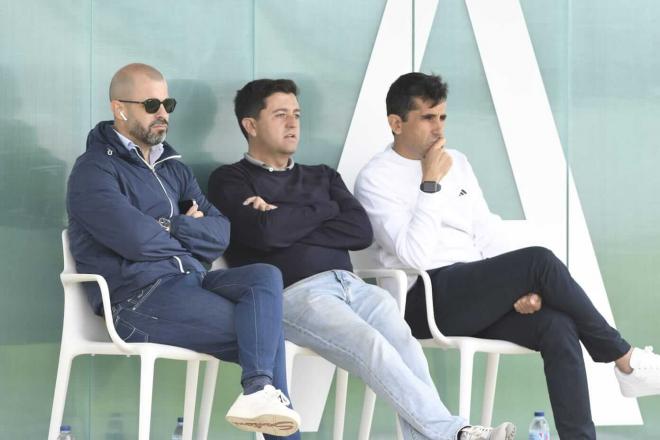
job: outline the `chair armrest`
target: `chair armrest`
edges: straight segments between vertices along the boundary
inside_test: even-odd
[[[445,344],[449,346],[455,346],[438,328],[435,320],[434,311],[433,292],[431,280],[428,274],[425,270],[414,268],[401,268],[399,269],[407,274],[421,277],[423,283],[426,307],[427,322],[432,336],[435,340],[442,344]]]
[[[136,352],[130,345],[120,338],[115,329],[112,317],[109,289],[106,280],[102,275],[94,274],[62,273],[60,276],[62,284],[72,284],[88,282],[96,282],[99,287],[101,292],[104,315],[104,319],[108,333],[114,344],[121,350],[129,354]]]
[[[365,269],[355,269],[353,273],[362,278],[375,278],[377,281],[380,287],[384,287],[380,284],[382,279],[393,279],[395,283],[393,291],[386,289],[395,299],[401,315],[403,317],[405,313],[407,290],[407,277],[403,271],[396,269],[372,268],[367,268]]]

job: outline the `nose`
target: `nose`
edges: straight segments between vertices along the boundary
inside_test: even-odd
[[[288,115],[286,119],[286,123],[288,127],[294,127],[298,125],[299,121],[296,115],[292,114],[290,115]]]
[[[441,136],[444,135],[444,127],[445,125],[444,120],[438,119],[434,119],[435,123],[433,129],[434,133]]]
[[[158,109],[154,115],[159,118],[163,118],[162,119],[168,120],[169,116],[169,114],[165,109],[163,104],[161,103]]]

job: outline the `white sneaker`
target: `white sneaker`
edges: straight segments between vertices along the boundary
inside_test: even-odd
[[[470,426],[462,430],[458,440],[512,440],[515,438],[516,426],[509,422],[506,422],[494,428],[478,426]]]
[[[633,373],[627,374],[622,372],[615,366],[615,374],[618,380],[622,395],[626,397],[637,397],[660,394],[660,355],[653,353],[653,349],[650,345],[643,350],[634,347],[630,360],[630,364],[633,369]]]
[[[259,432],[279,436],[287,436],[297,432],[300,424],[300,414],[288,407],[290,401],[279,389],[275,389],[272,385],[266,385],[263,390],[248,395],[240,394],[226,415],[225,419],[239,429],[246,431]]]

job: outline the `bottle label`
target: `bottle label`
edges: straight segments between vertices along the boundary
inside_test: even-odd
[[[550,438],[549,433],[545,432],[530,432],[528,438],[528,440],[550,440]]]

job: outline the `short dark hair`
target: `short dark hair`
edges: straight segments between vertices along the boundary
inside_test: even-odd
[[[266,99],[271,95],[279,92],[289,94],[298,95],[298,88],[294,81],[289,79],[258,79],[247,83],[244,87],[237,91],[234,101],[234,108],[240,129],[245,137],[248,138],[248,134],[241,123],[242,119],[247,117],[258,118],[259,112],[266,107]]]
[[[419,98],[426,102],[430,101],[432,106],[434,107],[447,99],[448,89],[447,83],[443,81],[439,75],[429,75],[417,72],[412,72],[403,75],[393,82],[389,89],[386,98],[387,115],[397,114],[404,121],[406,121],[409,111],[414,110],[415,105],[414,98]]]

